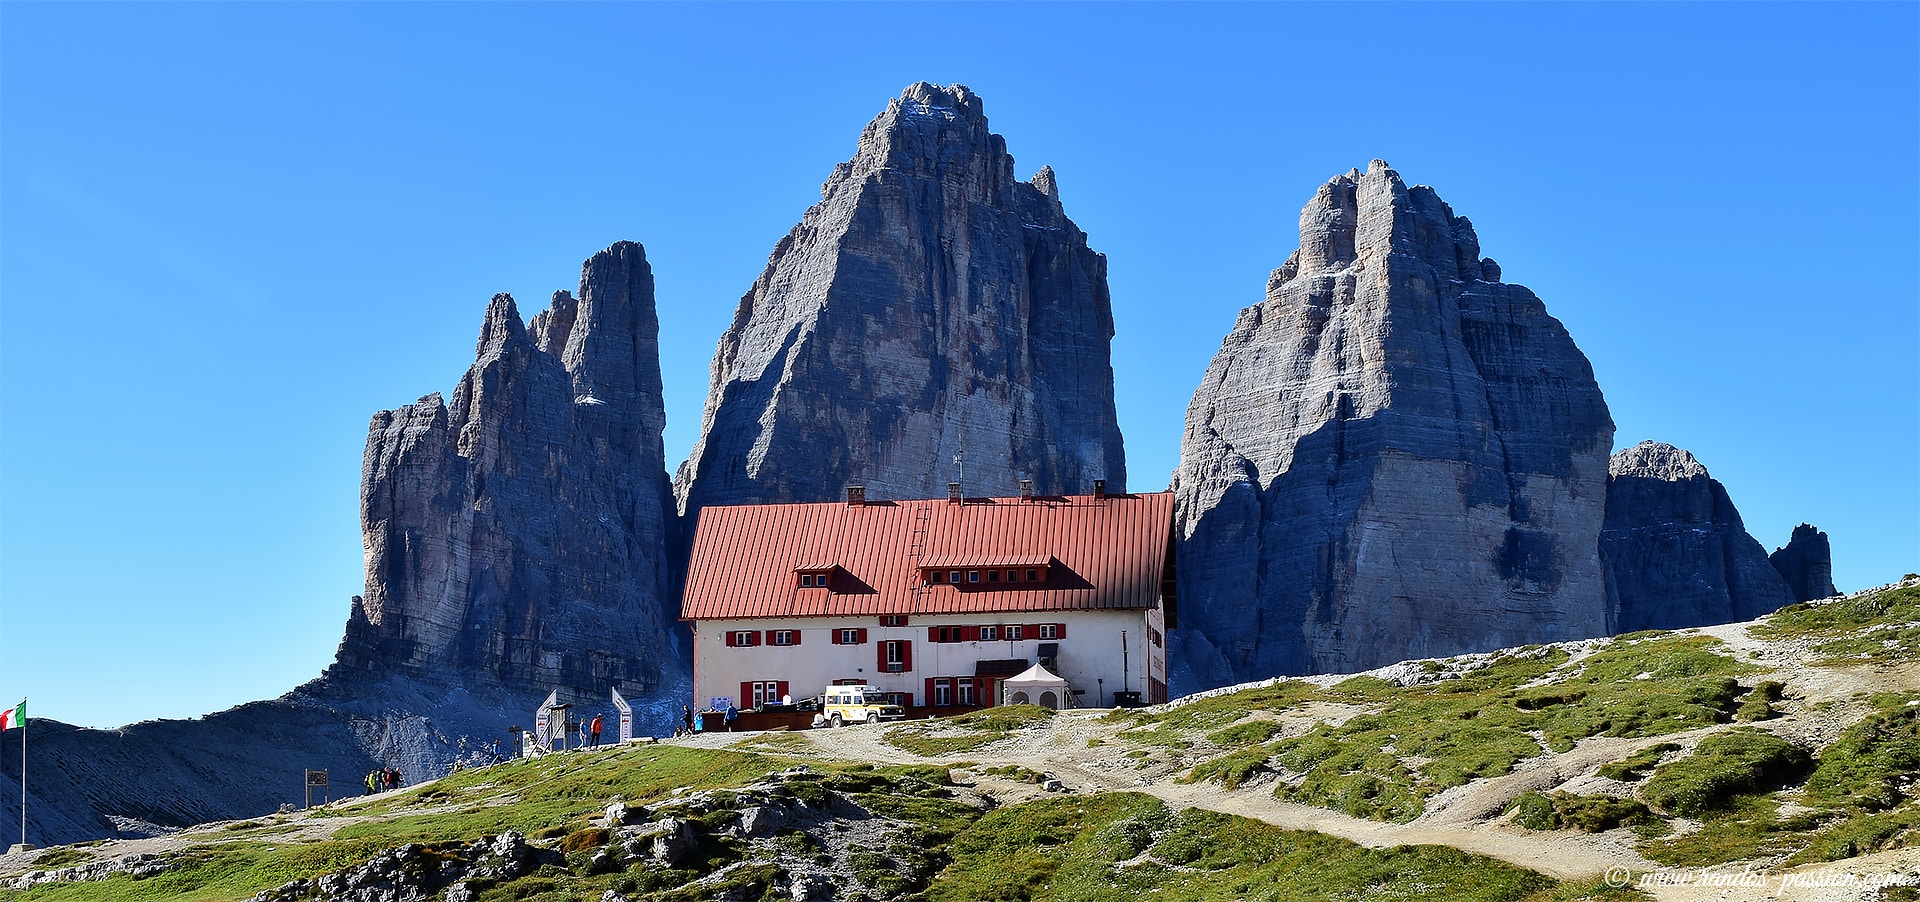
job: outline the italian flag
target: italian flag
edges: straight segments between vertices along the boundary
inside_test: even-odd
[[[0,709],[0,731],[24,725],[26,701],[23,699],[21,703],[12,709]]]

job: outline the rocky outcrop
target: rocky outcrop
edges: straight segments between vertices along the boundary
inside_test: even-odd
[[[288,776],[309,768],[330,770],[336,796],[373,767],[397,767],[410,779],[440,775],[454,761],[476,762],[551,691],[610,715],[609,687],[631,699],[641,732],[664,730],[683,699],[687,667],[672,646],[670,551],[675,520],[662,447],[663,413],[652,274],[641,245],[623,242],[593,256],[583,268],[578,295],[560,291],[528,327],[510,297],[497,295],[487,307],[476,359],[446,404],[438,393],[373,418],[362,469],[362,517],[366,554],[366,594],[354,598],[336,661],[324,676],[277,698],[190,720],[152,721],[104,731],[35,720],[29,773],[30,837],[41,843],[152,833],[189,823],[262,814],[304,797]],[[18,770],[0,762],[0,804],[18,805]]]
[[[1088,248],[1086,236],[1064,213],[1055,176],[1045,167],[1029,182],[1017,181],[1003,137],[990,132],[980,98],[962,86],[944,87],[913,84],[866,127],[853,159],[836,167],[822,189],[823,198],[780,243],[719,343],[700,437],[674,486],[683,515],[709,504],[832,501],[849,484],[865,484],[870,498],[939,497],[957,477],[953,458],[964,453],[964,489],[970,495],[1012,495],[1025,477],[1042,493],[1086,492],[1101,477],[1114,492],[1124,486],[1124,460],[1115,411],[1109,348],[1113,330],[1104,257]]]
[[[372,419],[362,472],[362,522],[366,552],[366,594],[356,599],[332,675],[373,672],[460,683],[491,681],[536,692],[568,687],[603,699],[609,686],[642,696],[682,666],[669,645],[671,505],[662,445],[664,418],[651,268],[640,245],[623,241],[594,256],[583,267],[578,297],[559,291],[528,328],[508,295],[496,295],[487,308],[474,363],[456,388],[450,406],[436,393]]]
[[[0,878],[0,887],[24,892],[42,884],[97,882],[124,875],[134,880],[142,880],[162,874],[191,862],[187,856],[164,857],[146,853],[134,853],[105,860],[97,860],[78,865],[47,870],[36,870],[11,878]]]
[[[1615,631],[1680,628],[1753,619],[1793,601],[1784,582],[1769,564],[1763,547],[1747,532],[1726,491],[1689,452],[1663,443],[1646,441],[1613,455],[1610,461],[1605,525],[1601,545],[1615,599]]]
[[[1810,524],[1802,523],[1793,530],[1789,543],[1768,556],[1769,561],[1786,582],[1790,593],[1797,602],[1828,598],[1839,594],[1832,580],[1831,571],[1831,550],[1828,535]]]
[[[557,843],[530,840],[515,831],[467,842],[410,843],[379,852],[364,863],[316,877],[293,880],[255,895],[249,902],[317,902],[330,899],[357,902],[474,902],[488,889],[535,872],[573,878],[646,871],[655,876],[655,889],[672,888],[674,897],[728,900],[773,897],[804,900],[910,898],[925,890],[944,862],[923,844],[924,825],[861,806],[854,795],[892,790],[897,798],[939,799],[939,805],[987,810],[992,805],[986,797],[915,778],[849,778],[812,772],[803,766],[774,774],[739,788],[681,794],[651,810],[614,802],[604,817]],[[724,843],[733,861],[685,870],[695,854]],[[886,849],[885,868],[862,867],[861,854],[872,856],[876,849]],[[803,842],[820,854],[794,855],[793,842]],[[608,902],[629,898],[610,889],[595,897]]]
[[[510,831],[467,843],[441,843],[430,846],[413,842],[380,852],[359,866],[310,878],[296,879],[251,897],[250,902],[307,902],[311,900],[351,900],[355,902],[429,902],[436,897],[473,901],[478,895],[467,882],[484,887],[532,874],[541,867],[564,868],[567,860],[562,851],[532,844],[519,832]]]
[[[1588,361],[1538,298],[1483,258],[1474,229],[1426,186],[1408,187],[1385,163],[1325,183],[1301,214],[1301,245],[1270,278],[1265,301],[1241,311],[1189,406],[1180,466],[1176,472],[1180,627],[1176,633],[1176,691],[1286,674],[1361,670],[1405,659],[1601,635],[1608,626],[1605,578],[1598,551],[1613,425]]]

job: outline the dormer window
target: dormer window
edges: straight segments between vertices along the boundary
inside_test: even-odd
[[[918,565],[918,580],[925,586],[949,585],[971,591],[1005,588],[1029,588],[1024,583],[1044,583],[1048,569],[1053,563],[1052,555],[1041,554],[973,555],[936,555]]]
[[[829,588],[833,571],[838,569],[836,565],[814,564],[795,568],[799,588]]]

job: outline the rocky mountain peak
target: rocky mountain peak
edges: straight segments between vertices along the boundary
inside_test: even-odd
[[[518,312],[515,301],[510,294],[498,293],[491,298],[485,312],[479,337],[476,344],[476,358],[483,358],[501,353],[507,346],[527,342],[528,331]]]
[[[1690,452],[1665,443],[1647,440],[1614,454],[1609,461],[1609,475],[1613,477],[1631,476],[1676,481],[1708,477],[1707,471]]]
[[[977,203],[1005,202],[1015,182],[1011,158],[1006,155],[1004,139],[991,132],[979,97],[960,84],[943,88],[922,81],[910,86],[863,130],[854,158],[836,167],[822,193],[830,197],[843,183],[862,181],[878,171],[892,169],[913,176],[951,181],[965,190],[965,196]]]
[[[717,347],[701,436],[675,482],[682,514],[708,504],[831,500],[849,483],[864,484],[873,498],[940,497],[960,472],[953,459],[963,454],[968,494],[1013,494],[1024,477],[1041,493],[1087,492],[1097,478],[1116,491],[1125,481],[1125,464],[1114,406],[1109,347],[1113,331],[1105,261],[1063,212],[1053,171],[1043,168],[1032,183],[1017,181],[1004,139],[990,131],[979,97],[963,87],[910,86],[866,126],[852,159],[835,167],[817,204],[776,248]]]
[[[1432,269],[1436,277],[1450,281],[1498,280],[1497,268],[1491,279],[1482,271],[1479,240],[1468,218],[1458,215],[1427,185],[1408,186],[1384,161],[1373,160],[1364,174],[1355,168],[1324,183],[1300,214],[1301,247],[1275,274],[1272,289],[1296,277],[1335,277],[1350,267],[1372,261],[1375,266],[1392,254],[1412,254]]]
[[[985,117],[980,98],[966,86],[958,84],[942,87],[922,80],[904,89],[899,97],[889,102],[888,111],[875,121],[883,124],[891,118],[896,124],[901,116],[913,119],[941,118],[949,120],[958,119],[985,124]]]
[[[373,417],[363,464],[362,515],[367,571],[367,590],[354,604],[332,677],[397,677],[434,685],[495,686],[544,694],[555,687],[600,695],[613,685],[640,695],[680,669],[667,638],[671,586],[666,557],[673,540],[661,432],[664,423],[651,270],[639,245],[622,241],[585,261],[577,296],[562,290],[528,328],[509,294],[496,294],[487,305],[473,363],[445,405],[437,393]]]
[[[1839,594],[1832,580],[1832,564],[1830,543],[1827,534],[1810,524],[1803,523],[1795,527],[1788,544],[1769,555],[1769,561],[1782,576],[1795,600],[1804,601],[1828,598]]]
[[[1724,486],[1689,452],[1665,443],[1644,441],[1611,456],[1601,546],[1615,607],[1612,618],[1616,632],[1677,628],[1736,621],[1762,615],[1792,601],[1785,583],[1769,564],[1762,546],[1748,533]]]
[[[1562,326],[1526,287],[1486,279],[1475,229],[1426,186],[1409,186],[1381,160],[1323,183],[1300,212],[1300,245],[1268,279],[1265,299],[1241,312],[1190,404],[1175,488],[1180,502],[1180,657],[1196,687],[1280,674],[1366,668],[1397,658],[1604,634],[1606,603],[1598,539],[1613,426],[1589,365]]]

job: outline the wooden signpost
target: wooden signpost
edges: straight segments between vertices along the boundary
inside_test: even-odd
[[[311,795],[313,788],[318,787],[323,790],[323,804],[327,804],[330,800],[328,785],[328,770],[312,770],[305,770],[305,807],[311,808]]]

